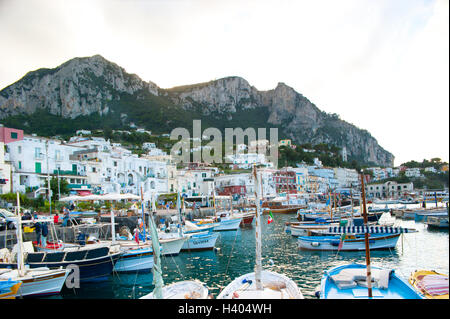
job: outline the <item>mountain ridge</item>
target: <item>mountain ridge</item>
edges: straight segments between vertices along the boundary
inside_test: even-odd
[[[14,118],[28,119],[38,112],[44,111],[68,121],[74,121],[78,118],[99,115],[94,118],[100,126],[106,122],[115,127],[128,125],[132,122],[150,129],[170,130],[176,127],[192,128],[192,119],[201,119],[204,125],[216,127],[222,130],[226,127],[278,127],[281,136],[290,138],[297,143],[327,143],[346,148],[350,159],[373,163],[384,166],[392,165],[394,156],[382,148],[369,132],[341,119],[335,114],[329,114],[322,111],[305,97],[283,82],[279,82],[275,88],[261,92],[240,76],[231,76],[205,82],[164,89],[152,82],[142,80],[138,75],[127,73],[125,69],[99,55],[88,57],[80,57],[69,60],[54,69],[42,68],[26,73],[22,78],[0,91],[0,117],[3,121]]]

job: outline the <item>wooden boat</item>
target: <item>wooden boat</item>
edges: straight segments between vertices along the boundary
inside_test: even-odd
[[[273,213],[281,213],[286,214],[295,213],[300,209],[304,209],[308,207],[306,205],[298,204],[289,204],[289,202],[287,198],[275,198],[274,200],[268,201],[263,202],[262,207],[263,214],[264,213],[269,213],[269,211]]]
[[[70,265],[75,265],[79,267],[80,273],[80,282],[94,282],[107,280],[113,269],[114,265],[122,254],[122,251],[110,252],[110,247],[95,244],[84,246],[66,248],[61,251],[42,251],[36,252],[31,248],[30,250],[31,243],[29,242],[27,253],[24,259],[24,263],[28,265],[31,269],[45,267],[51,269],[65,268]],[[0,268],[17,268],[15,263],[0,263]]]
[[[299,248],[310,250],[345,251],[362,251],[368,248],[369,250],[380,249],[389,249],[395,247],[400,235],[404,233],[412,233],[418,231],[414,229],[395,227],[367,226],[357,226],[341,227],[331,226],[326,230],[311,236],[302,236],[298,237],[298,242]],[[370,235],[367,247],[365,244],[365,234]]]
[[[303,295],[297,286],[294,281],[282,274],[270,271],[262,271],[261,244],[261,225],[260,221],[261,211],[260,205],[261,191],[261,177],[258,176],[256,167],[254,167],[253,174],[256,187],[256,229],[255,233],[256,239],[256,245],[255,272],[245,274],[235,279],[223,289],[217,297],[217,299],[303,299]]]
[[[365,299],[369,298],[367,284],[367,266],[358,264],[349,264],[335,267],[325,272],[321,280],[319,295],[319,299]],[[371,266],[371,273],[372,277],[371,284],[372,299],[424,299],[408,282],[397,275],[394,270]]]
[[[15,299],[15,297],[22,283],[21,281],[15,281],[8,279],[10,280],[0,280],[0,299]]]
[[[241,214],[240,212],[242,219],[240,225],[240,227],[247,227],[252,225],[255,215],[255,213],[253,212],[242,212]]]
[[[430,299],[449,299],[449,280],[448,275],[442,274],[435,271],[425,270],[417,270],[419,271],[412,272],[409,279],[409,283],[420,293],[424,295],[425,298]]]
[[[342,247],[339,247],[341,240],[341,236],[298,236],[298,245],[300,249],[323,251],[365,251],[365,241],[364,236],[356,235],[346,235],[343,241]],[[373,250],[378,249],[389,249],[395,247],[400,236],[400,234],[393,234],[389,235],[385,234],[374,234],[370,236],[369,245],[369,249]]]
[[[282,274],[264,270],[261,273],[262,289],[257,289],[256,286],[255,274],[254,272],[243,275],[237,278],[224,288],[217,297],[217,299],[303,299],[303,296],[295,283],[290,279]]]

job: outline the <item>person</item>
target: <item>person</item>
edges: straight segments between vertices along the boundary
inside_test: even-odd
[[[41,234],[41,243],[42,247],[46,247],[48,232],[48,228],[47,223],[42,223],[41,226],[42,229]]]
[[[77,243],[83,246],[86,244],[86,236],[87,238],[86,234],[85,234],[78,230],[77,233]]]
[[[41,245],[41,240],[42,224],[39,222],[35,222],[33,226],[30,227],[33,228],[34,228],[36,233],[36,239],[37,245]],[[34,220],[38,220],[38,216],[35,212],[34,216]]]
[[[57,212],[54,216],[54,220],[53,218],[54,224],[58,224],[59,220],[59,216]]]
[[[68,226],[69,216],[69,211],[66,206],[65,208],[64,206],[63,211],[64,213],[62,225],[64,227]]]

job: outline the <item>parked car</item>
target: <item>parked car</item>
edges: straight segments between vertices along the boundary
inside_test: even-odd
[[[7,229],[15,229],[16,215],[5,209],[0,209],[0,217],[5,219]]]
[[[6,225],[7,225],[5,218],[1,217],[0,218],[0,231],[2,231],[6,229]]]

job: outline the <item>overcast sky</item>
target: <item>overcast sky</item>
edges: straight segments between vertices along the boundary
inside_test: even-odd
[[[43,67],[52,68],[72,58],[99,54],[145,80],[154,82],[162,88],[208,81],[227,76],[241,76],[259,90],[270,90],[282,81],[308,98],[325,112],[339,114],[341,118],[369,131],[378,141],[381,146],[395,155],[395,166],[412,159],[419,161],[436,157],[449,161],[449,0],[399,0],[314,0],[308,1],[220,0],[148,0],[68,1],[0,0],[0,89],[21,78],[26,72]]]

